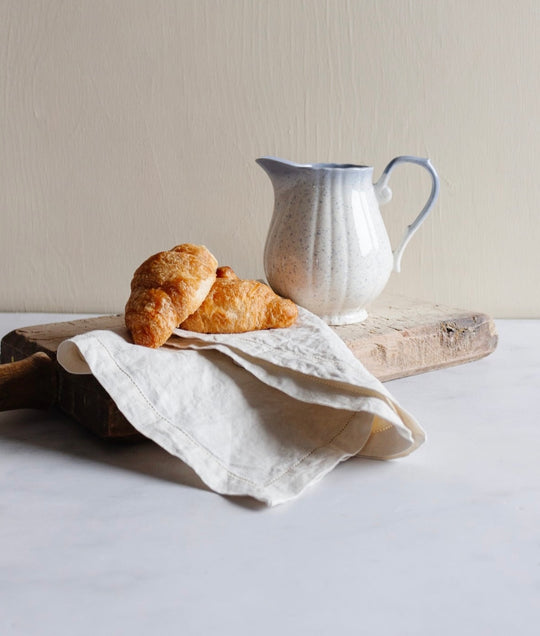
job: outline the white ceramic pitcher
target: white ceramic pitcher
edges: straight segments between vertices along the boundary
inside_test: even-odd
[[[338,325],[360,322],[367,317],[366,308],[383,290],[393,269],[399,273],[402,254],[408,242],[431,210],[439,191],[439,178],[429,159],[407,156],[399,156],[391,160],[376,183],[372,182],[373,167],[359,165],[319,163],[315,164],[300,164],[272,157],[263,157],[256,160],[269,176],[273,184],[275,196],[274,210],[265,245],[264,264],[267,280],[276,293],[289,298],[319,316],[329,324]],[[392,193],[387,184],[392,170],[399,164],[405,162],[417,164],[427,169],[432,178],[432,188],[427,202],[413,223],[408,226],[399,246],[393,253],[379,207],[391,199]]]

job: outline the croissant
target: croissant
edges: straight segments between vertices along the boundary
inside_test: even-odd
[[[199,307],[210,290],[216,278],[217,261],[206,247],[189,244],[182,244],[168,251],[160,252],[150,257],[135,271],[131,283],[131,293],[125,308],[125,323],[135,343],[156,349],[164,344],[175,328]]]
[[[240,280],[230,267],[218,268],[217,277],[208,295],[198,309],[179,325],[183,329],[201,333],[237,333],[255,330],[277,328],[283,328],[291,326],[297,318],[298,310],[293,301],[282,298],[276,294],[265,284],[252,280]]]

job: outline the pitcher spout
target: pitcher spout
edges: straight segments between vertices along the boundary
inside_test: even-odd
[[[257,158],[256,163],[260,165],[265,171],[273,182],[282,177],[289,176],[301,168],[306,166],[291,161],[269,156],[264,156],[266,157]]]

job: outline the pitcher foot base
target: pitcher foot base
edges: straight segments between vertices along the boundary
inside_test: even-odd
[[[358,323],[364,321],[368,316],[368,312],[364,309],[363,309],[343,314],[339,314],[327,315],[320,316],[322,320],[331,326],[337,326]]]

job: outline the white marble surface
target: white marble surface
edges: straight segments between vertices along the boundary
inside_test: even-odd
[[[428,442],[412,456],[391,462],[349,460],[294,502],[270,510],[245,500],[226,499],[207,491],[189,469],[152,444],[121,445],[100,441],[60,413],[28,410],[0,413],[0,634],[33,635],[254,635],[297,634],[480,635],[537,634],[540,613],[540,430],[536,408],[540,385],[540,321],[497,321],[501,343],[494,354],[478,362],[387,383],[396,398],[418,418],[428,433]],[[0,314],[0,336],[19,326],[69,318],[64,315]]]

